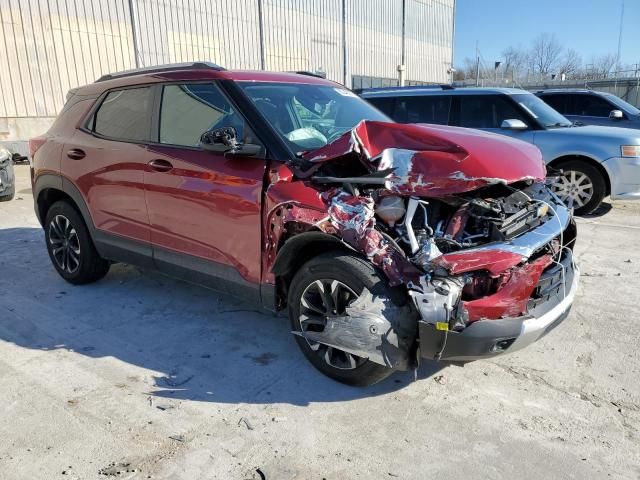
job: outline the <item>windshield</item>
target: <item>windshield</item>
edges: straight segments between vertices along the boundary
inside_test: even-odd
[[[389,118],[352,92],[338,85],[334,86],[290,83],[239,82],[241,87],[259,110],[288,144],[294,152],[315,150],[333,141],[363,120],[373,120],[391,122]]]
[[[603,94],[615,105],[633,115],[639,115],[640,111],[639,109],[620,98],[615,95],[607,93]]]
[[[572,122],[551,107],[538,97],[532,94],[515,94],[511,97],[543,126],[547,128],[568,127],[572,125]]]

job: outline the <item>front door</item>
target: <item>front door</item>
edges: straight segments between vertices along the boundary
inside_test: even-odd
[[[266,163],[263,154],[252,157],[226,157],[222,154],[207,152],[198,148],[201,134],[211,129],[232,126],[237,130],[240,142],[257,143],[244,120],[234,109],[215,83],[164,85],[159,113],[158,142],[148,148],[154,158],[145,173],[145,185],[154,260],[159,269],[222,289],[246,287],[257,295],[261,271],[261,202]]]

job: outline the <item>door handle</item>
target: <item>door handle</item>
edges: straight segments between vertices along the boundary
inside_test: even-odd
[[[148,163],[151,168],[156,171],[161,172],[167,172],[173,169],[173,165],[169,162],[165,160],[161,159],[154,159]]]
[[[83,159],[86,155],[84,151],[80,149],[75,148],[70,150],[67,153],[68,158],[72,159],[77,160]]]

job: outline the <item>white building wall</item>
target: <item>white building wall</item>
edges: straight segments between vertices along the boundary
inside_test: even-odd
[[[201,60],[212,61],[231,69],[260,69],[262,64],[260,33],[260,6],[263,14],[264,68],[268,70],[305,70],[326,72],[327,78],[351,85],[352,75],[397,79],[402,47],[402,0],[0,0],[0,141],[24,140],[42,132],[62,107],[66,93],[71,88],[92,82],[105,73],[143,66]],[[414,81],[447,82],[452,54],[454,0],[406,0],[405,44],[405,79]],[[343,29],[346,36],[346,57],[343,41]]]

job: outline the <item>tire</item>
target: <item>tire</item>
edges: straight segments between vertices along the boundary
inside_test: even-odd
[[[569,206],[573,206],[575,215],[585,215],[590,213],[600,206],[606,194],[606,183],[600,171],[594,166],[582,160],[570,160],[554,166],[562,170],[564,179],[561,179],[552,186],[555,193]],[[580,194],[577,190],[572,194],[571,189],[575,189],[584,188],[588,181],[593,188],[585,190],[591,194],[588,200],[585,198],[579,199],[575,196]],[[581,184],[576,183],[575,179],[583,180]]]
[[[382,295],[393,299],[393,293],[386,283],[377,273],[371,265],[358,257],[341,252],[328,252],[314,258],[306,263],[297,271],[290,284],[288,299],[288,310],[292,331],[298,332],[303,330],[300,321],[302,295],[318,281],[323,280],[336,280],[347,287],[358,296],[367,288],[373,295]],[[363,358],[352,356],[356,361],[356,367],[338,368],[330,364],[325,360],[327,353],[327,347],[319,344],[313,345],[301,336],[296,335],[295,339],[306,358],[322,373],[339,382],[353,386],[369,386],[381,381],[393,373],[392,369]],[[333,348],[338,357],[342,354],[348,357],[346,353]]]
[[[46,213],[44,225],[46,245],[52,263],[58,274],[68,282],[77,285],[91,283],[103,278],[109,272],[110,262],[100,257],[96,250],[87,227],[81,216],[72,204],[67,201],[63,200],[54,203]],[[62,248],[62,252],[58,249]]]

